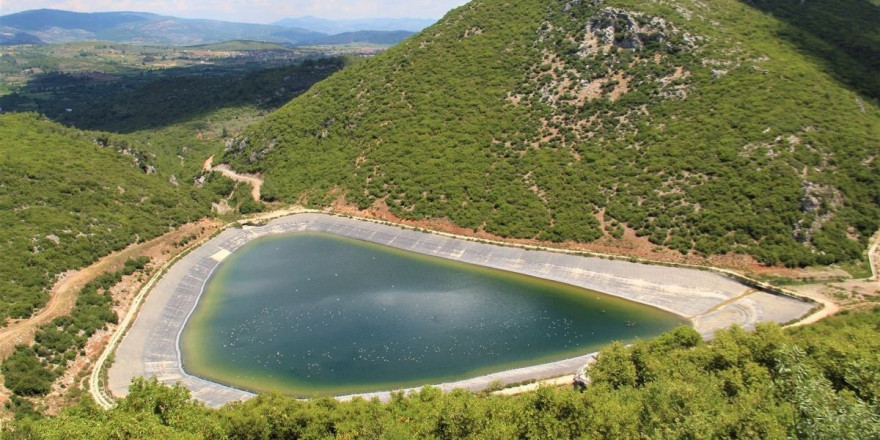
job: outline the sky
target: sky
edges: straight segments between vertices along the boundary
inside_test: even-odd
[[[47,8],[83,12],[126,11],[148,12],[185,18],[200,18],[253,23],[270,23],[289,17],[314,16],[324,18],[344,19],[363,18],[440,18],[451,9],[467,3],[469,0],[228,0],[224,1],[206,0],[0,0],[0,16],[26,10]]]

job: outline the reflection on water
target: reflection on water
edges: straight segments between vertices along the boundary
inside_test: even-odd
[[[325,234],[301,233],[268,237],[253,241],[227,259],[208,282],[204,296],[183,332],[182,351],[187,372],[250,390],[274,390],[297,395],[358,392],[438,382],[584,354],[607,342],[652,336],[684,323],[682,319],[661,311],[586,290],[527,277],[404,252],[372,244]]]

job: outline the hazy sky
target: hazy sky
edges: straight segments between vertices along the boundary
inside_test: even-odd
[[[452,8],[465,4],[469,0],[228,0],[224,1],[206,0],[0,0],[0,16],[25,10],[47,8],[86,12],[111,11],[129,11],[150,12],[187,18],[206,18],[239,22],[270,23],[287,17],[314,16],[325,18],[439,18]]]

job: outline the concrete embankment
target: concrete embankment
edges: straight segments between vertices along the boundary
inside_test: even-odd
[[[185,322],[197,303],[204,285],[216,267],[230,254],[251,240],[271,234],[298,232],[324,232],[367,241],[428,255],[544,278],[590,289],[660,308],[690,319],[697,330],[705,337],[711,337],[715,330],[735,324],[750,329],[758,322],[788,322],[801,316],[813,308],[810,303],[753,289],[724,275],[695,269],[659,266],[482,243],[371,222],[322,214],[298,214],[274,220],[263,226],[227,230],[180,260],[156,285],[144,303],[137,320],[117,350],[114,363],[108,373],[108,387],[115,396],[125,395],[131,379],[140,376],[154,376],[166,383],[180,382],[192,390],[193,396],[211,406],[219,406],[231,401],[250,398],[253,394],[187,375],[181,367],[178,339]],[[495,381],[508,383],[572,373],[587,361],[587,355],[574,359],[504,372],[473,379],[441,385],[445,389],[457,388],[481,389]],[[370,393],[364,397],[387,397],[388,393]]]

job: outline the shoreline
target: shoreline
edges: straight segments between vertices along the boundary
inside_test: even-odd
[[[586,288],[659,308],[689,319],[704,338],[710,338],[714,331],[735,324],[748,328],[761,321],[788,322],[805,314],[813,305],[795,299],[752,290],[749,286],[718,273],[700,270],[573,255],[567,253],[492,244],[449,236],[443,233],[426,233],[404,227],[319,213],[304,213],[277,218],[262,226],[227,229],[182,259],[167,272],[144,303],[139,317],[119,347],[114,365],[108,370],[108,387],[117,397],[126,394],[131,378],[139,376],[155,376],[164,383],[181,382],[193,391],[193,397],[214,406],[251,397],[253,394],[188,375],[181,367],[177,341],[186,318],[198,302],[204,282],[225,257],[252,239],[271,234],[304,231],[326,232],[420,253],[538,277]],[[586,362],[587,356],[438,385],[442,389],[462,388],[483,389],[491,382],[514,383],[536,378],[571,374]],[[368,398],[391,393],[356,394]]]

